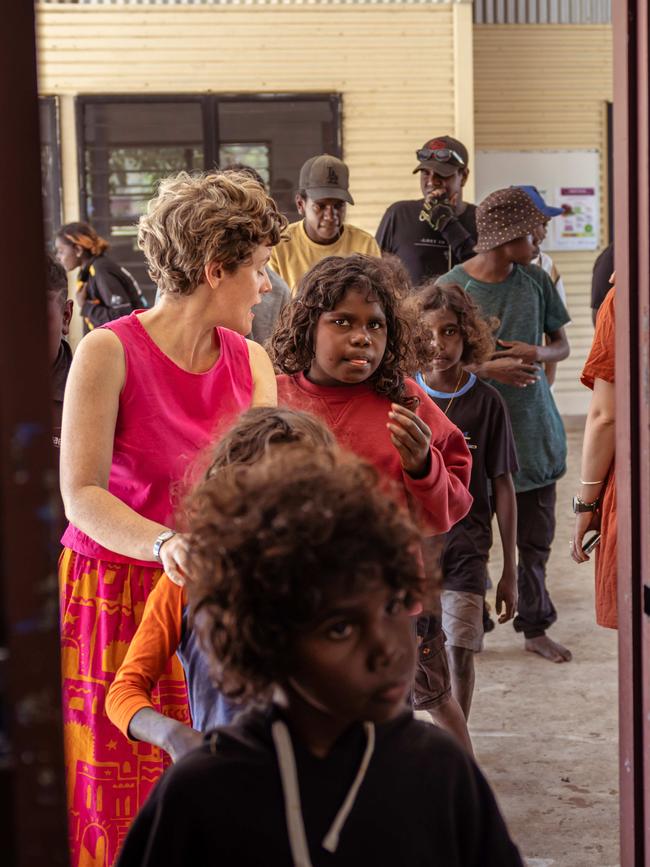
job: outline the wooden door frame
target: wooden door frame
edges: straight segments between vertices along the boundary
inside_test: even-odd
[[[647,0],[619,0],[612,4],[614,43],[614,186],[616,297],[616,459],[618,516],[619,703],[621,867],[639,867],[650,864],[650,763],[650,690],[648,686],[650,651],[650,366],[649,362],[650,260],[650,218],[649,121],[648,14]]]
[[[0,683],[8,742],[8,756],[0,764],[0,831],[4,863],[16,867],[41,867],[68,864],[62,740],[61,736],[58,589],[56,565],[60,524],[58,482],[51,428],[51,398],[41,192],[40,140],[33,2],[17,2],[4,16],[0,32],[0,116],[9,120],[0,141],[0,260],[2,264],[3,310],[0,320],[0,368],[3,372],[0,399],[0,643],[6,652],[0,655]]]

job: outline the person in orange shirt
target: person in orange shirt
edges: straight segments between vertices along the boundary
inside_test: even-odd
[[[153,744],[168,752],[174,762],[202,741],[201,733],[232,720],[237,708],[213,686],[206,661],[187,617],[185,589],[169,580],[160,580],[148,598],[142,619],[123,662],[108,692],[106,710],[109,718],[127,738]],[[284,408],[257,407],[245,412],[217,446],[206,476],[210,478],[225,467],[256,462],[272,448],[291,443],[305,443],[310,446],[334,446],[334,437],[323,423],[306,412]],[[157,682],[168,671],[175,652],[180,658],[186,675],[193,728],[180,721],[156,712],[153,700]]]
[[[615,288],[612,288],[599,309],[592,347],[581,376],[581,382],[593,391],[585,428],[582,453],[580,487],[573,500],[573,507],[576,515],[573,535],[570,545],[572,557],[578,564],[589,560],[589,553],[595,544],[596,620],[600,626],[617,629],[617,520],[615,464]]]

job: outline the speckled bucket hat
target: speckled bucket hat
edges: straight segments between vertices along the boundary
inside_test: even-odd
[[[476,218],[478,241],[474,249],[476,253],[487,252],[508,242],[529,234],[540,224],[546,223],[547,218],[542,211],[537,208],[528,194],[520,188],[510,186],[510,188],[498,190],[488,195],[477,207]]]

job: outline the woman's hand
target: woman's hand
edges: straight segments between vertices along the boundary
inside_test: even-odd
[[[575,517],[574,532],[570,544],[570,553],[575,562],[580,563],[588,561],[590,559],[589,555],[583,552],[582,547],[584,537],[589,530],[598,530],[600,525],[600,516],[598,512],[587,512],[578,512]]]
[[[423,478],[429,470],[430,452],[430,447],[432,436],[431,431],[427,424],[412,411],[398,404],[391,404],[389,415],[390,420],[387,424],[392,442],[399,454],[403,470],[415,478]]]
[[[159,554],[165,573],[171,581],[179,586],[184,586],[190,578],[190,566],[189,537],[185,534],[177,533],[162,544]]]

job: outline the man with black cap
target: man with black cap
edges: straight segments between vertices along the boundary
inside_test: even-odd
[[[396,254],[405,265],[415,287],[425,280],[444,274],[455,265],[471,257],[476,239],[475,206],[463,201],[463,189],[469,175],[467,150],[461,142],[449,136],[441,136],[429,140],[416,153],[418,164],[412,173],[419,173],[423,198],[396,202],[388,208],[381,221],[376,237],[382,252]]]
[[[301,277],[316,263],[327,256],[345,256],[356,253],[380,256],[380,250],[373,236],[359,228],[345,223],[346,205],[355,203],[349,191],[349,170],[345,163],[332,155],[324,154],[309,158],[300,170],[299,189],[295,200],[297,209],[303,219],[288,226],[286,236],[273,250],[269,264],[271,268],[283,278],[294,293]]]

